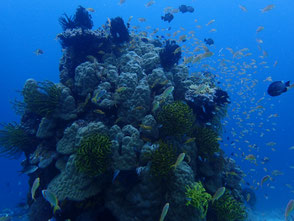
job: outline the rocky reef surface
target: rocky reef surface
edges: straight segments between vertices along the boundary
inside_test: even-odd
[[[64,49],[64,54],[60,61],[60,83],[42,85],[31,78],[26,82],[23,90],[24,102],[24,111],[20,125],[14,127],[22,130],[24,134],[34,137],[34,146],[21,149],[27,157],[23,163],[24,169],[34,167],[28,174],[30,178],[29,183],[31,187],[35,179],[40,177],[40,185],[35,194],[35,201],[28,197],[30,207],[29,220],[48,221],[53,215],[58,220],[70,219],[79,221],[88,220],[149,221],[159,220],[164,205],[169,202],[169,208],[165,220],[176,221],[221,220],[219,214],[225,210],[220,206],[214,208],[209,200],[208,212],[202,208],[203,194],[195,188],[193,196],[187,197],[187,189],[200,182],[203,186],[206,193],[212,195],[221,187],[226,187],[226,192],[238,202],[242,202],[241,187],[242,173],[233,160],[225,156],[218,143],[220,123],[229,102],[228,94],[216,85],[213,78],[204,73],[199,77],[189,75],[188,67],[177,64],[180,56],[176,53],[178,47],[168,48],[154,40],[132,33],[123,38],[126,28],[119,18],[111,19],[112,30],[106,30],[94,31],[80,27],[67,28],[64,32],[58,35]],[[41,194],[44,188],[57,197],[60,209],[54,215],[50,205]],[[167,65],[162,62],[169,59],[159,56],[171,56],[176,54],[175,61]],[[84,44],[83,39],[92,39],[85,48],[76,45]],[[241,220],[246,216],[233,216],[229,220]],[[242,206],[236,204],[235,209],[243,213]],[[28,99],[33,94],[40,93],[39,97]],[[30,102],[36,105],[30,109]],[[53,94],[58,99],[56,104]],[[35,106],[39,107],[40,111],[36,111]],[[123,37],[118,41],[117,36]],[[111,34],[115,33],[116,39]]]

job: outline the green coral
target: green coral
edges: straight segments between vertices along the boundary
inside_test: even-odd
[[[214,153],[219,151],[220,150],[218,140],[218,134],[213,130],[209,128],[203,127],[197,127],[195,131],[196,143],[198,150],[198,154],[201,156],[206,158],[212,156]]]
[[[151,156],[151,173],[155,176],[162,178],[165,178],[169,176],[173,170],[172,164],[173,166],[176,161],[176,151],[173,145],[162,142],[164,141],[159,141],[158,146],[152,153]]]
[[[49,117],[57,108],[60,102],[61,90],[61,89],[56,86],[53,82],[47,81],[43,81],[45,82],[39,82],[36,84],[32,84],[28,87],[23,89],[22,91],[23,99],[24,97],[24,102],[16,101],[14,102],[14,106],[17,112],[17,113],[21,113],[25,110],[28,110],[30,112],[35,113],[43,117]]]
[[[111,142],[108,136],[107,136],[100,134],[92,134],[82,139],[80,146],[77,151],[76,166],[79,172],[85,173],[86,174],[90,176],[95,176],[99,175],[103,173],[107,170],[109,163],[110,159],[111,147]]]
[[[227,191],[226,191],[224,195],[212,204],[212,210],[215,215],[216,216],[218,221],[236,221],[245,220],[247,216],[247,215],[244,204],[238,201]]]
[[[173,136],[182,135],[187,134],[185,135],[190,135],[193,129],[194,121],[195,123],[195,118],[192,110],[187,104],[180,101],[175,101],[175,102],[165,105],[159,112],[157,116],[157,119],[160,124],[162,124],[162,131],[163,131],[165,135]]]
[[[19,125],[15,123],[9,123],[7,124],[1,124],[2,128],[0,131],[0,155],[7,157],[14,158],[16,158],[20,156],[22,152],[27,152],[36,144],[35,141],[34,137],[29,134]]]
[[[200,210],[202,218],[203,218],[206,216],[208,208],[209,202],[211,200],[212,196],[208,193],[206,191],[201,182],[200,181],[195,183],[191,186],[186,186],[186,194],[185,192],[186,197],[188,200],[186,204],[188,206],[190,205]]]

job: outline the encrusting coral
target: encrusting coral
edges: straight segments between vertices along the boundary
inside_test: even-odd
[[[200,212],[203,219],[206,216],[210,199],[212,198],[210,194],[206,192],[206,191],[201,182],[196,182],[190,186],[186,186],[186,191],[185,196],[186,194],[187,201],[186,205],[188,206],[190,205],[201,211]]]
[[[164,134],[164,135],[173,136],[182,135],[187,134],[185,135],[190,135],[193,129],[194,121],[195,123],[195,118],[192,110],[188,105],[183,102],[179,101],[175,101],[175,102],[166,105],[162,107],[162,110],[158,113],[157,118],[158,122],[163,125],[161,129]]]
[[[77,166],[78,171],[82,172],[90,176],[94,176],[99,175],[103,173],[107,170],[109,164],[110,158],[109,156],[111,152],[111,143],[108,136],[103,135],[99,134],[92,134],[82,139],[80,146],[77,151],[76,168]]]

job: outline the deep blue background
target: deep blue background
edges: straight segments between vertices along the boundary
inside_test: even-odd
[[[293,1],[289,0],[277,1],[278,0],[217,1],[213,0],[179,1],[166,0],[157,2],[147,9],[144,5],[149,1],[128,0],[122,5],[118,5],[118,0],[82,1],[78,0],[74,1],[64,0],[41,1],[33,0],[27,1],[11,0],[1,2],[0,12],[1,16],[0,23],[1,30],[0,41],[1,56],[0,63],[1,70],[0,93],[1,101],[0,122],[20,121],[11,108],[10,101],[18,96],[17,90],[21,89],[26,79],[31,78],[41,81],[47,79],[58,83],[58,65],[61,54],[61,48],[55,37],[61,30],[57,19],[64,13],[73,14],[78,5],[95,8],[96,12],[92,14],[94,23],[96,28],[105,23],[106,19],[120,16],[127,20],[130,15],[134,16],[132,25],[149,26],[153,28],[165,28],[172,27],[171,34],[182,26],[188,31],[194,30],[197,38],[213,37],[215,44],[211,50],[216,53],[212,59],[218,60],[217,53],[222,47],[227,59],[233,58],[225,49],[227,46],[236,50],[243,48],[249,48],[253,55],[247,59],[249,64],[251,58],[257,59],[258,63],[263,60],[257,57],[263,54],[258,50],[256,39],[257,37],[263,40],[262,48],[268,52],[269,56],[264,59],[270,68],[266,69],[258,65],[257,73],[252,74],[251,79],[257,79],[258,83],[251,91],[247,92],[245,100],[236,94],[240,88],[236,87],[228,89],[232,102],[229,112],[228,124],[225,128],[224,143],[229,144],[234,138],[230,133],[233,127],[238,133],[249,127],[246,123],[251,122],[257,123],[264,122],[264,126],[260,128],[255,126],[251,132],[237,144],[237,150],[231,147],[222,145],[228,154],[233,152],[239,155],[235,158],[247,174],[253,167],[256,171],[244,178],[251,184],[255,178],[259,183],[261,178],[276,169],[285,173],[269,183],[276,188],[274,190],[266,186],[258,191],[258,208],[266,210],[277,208],[284,208],[289,199],[294,198],[293,193],[284,184],[290,184],[294,186],[294,171],[288,167],[294,164],[293,160],[294,152],[287,149],[294,144],[293,138],[294,106],[294,91],[290,91],[279,97],[273,98],[267,97],[259,104],[265,106],[265,111],[261,117],[253,113],[249,120],[244,121],[241,128],[237,126],[233,116],[238,116],[245,118],[245,115],[232,111],[239,102],[246,112],[257,105],[249,101],[253,98],[257,100],[263,96],[269,83],[262,80],[271,75],[274,80],[293,80],[294,49],[293,44],[294,24]],[[21,169],[18,161],[0,158],[0,208],[13,207],[16,203],[24,200],[28,192],[27,177],[16,172]],[[175,14],[175,19],[169,24],[159,20],[166,6],[178,7],[181,3],[191,5],[195,8],[195,12],[191,14]],[[259,150],[252,151],[258,158],[256,166],[244,160],[240,153],[248,154],[248,145],[244,140],[257,144]],[[269,4],[277,5],[272,11],[261,14],[260,10]],[[277,143],[275,153],[265,144],[271,140]],[[45,53],[38,57],[32,52],[40,47]],[[265,156],[269,157],[271,161],[264,165],[260,164],[260,160]],[[277,131],[266,132],[262,139],[259,135],[267,128],[273,128]],[[267,121],[268,115],[277,113],[279,117]],[[240,11],[239,4],[246,6],[249,12]],[[136,20],[140,17],[144,17],[148,21],[143,24]],[[264,30],[257,34],[256,30],[258,26],[265,26]],[[212,19],[216,19],[215,23],[209,26],[204,26]],[[273,67],[274,60],[278,60],[278,67]],[[208,32],[212,28],[218,29],[215,33]],[[239,80],[237,73],[232,82]],[[232,76],[222,75],[223,80]],[[268,194],[269,200],[264,199],[264,194]],[[201,29],[196,28],[196,25],[202,25]],[[264,166],[268,169],[268,173],[263,170]],[[231,141],[225,140],[228,135]],[[199,19],[196,24],[193,19]],[[215,64],[216,69],[219,64]]]

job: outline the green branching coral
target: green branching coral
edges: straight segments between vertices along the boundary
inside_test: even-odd
[[[187,134],[185,135],[190,135],[193,129],[193,127],[195,120],[192,109],[186,104],[180,101],[176,101],[172,103],[164,106],[163,106],[162,110],[158,113],[157,118],[158,122],[163,125],[162,130],[165,135],[173,136],[182,135]]]
[[[85,173],[90,176],[94,176],[99,175],[103,173],[107,170],[109,163],[110,159],[111,147],[111,142],[108,136],[107,136],[100,134],[92,134],[82,139],[80,146],[77,151],[76,166],[79,172]]]
[[[20,156],[22,152],[29,152],[29,150],[33,148],[36,143],[34,138],[30,135],[19,125],[15,123],[10,123],[6,124],[1,124],[2,128],[1,130],[0,128],[0,155],[11,158],[16,158]]]
[[[162,178],[166,178],[169,174],[170,175],[173,170],[172,164],[173,165],[176,161],[176,151],[174,146],[170,144],[164,143],[163,141],[159,141],[158,147],[154,150],[151,156],[151,173],[155,176]]]
[[[36,84],[31,84],[30,87],[24,88],[21,93],[22,93],[24,100],[24,102],[17,102],[19,101],[14,102],[14,104],[16,111],[21,113],[24,110],[35,113],[43,117],[47,117],[51,115],[56,109],[60,103],[61,89],[56,86],[53,82],[47,81],[43,81],[45,82],[39,82]]]
[[[209,128],[203,127],[199,127],[195,129],[196,144],[198,149],[198,153],[201,157],[205,157],[206,158],[212,156],[214,153],[219,151],[218,134],[213,130]]]
[[[238,221],[245,220],[247,216],[247,215],[244,204],[238,201],[227,191],[226,190],[225,194],[211,205],[212,210],[215,218],[216,216],[218,221]]]
[[[188,206],[190,205],[200,210],[202,218],[203,218],[206,216],[208,208],[209,202],[212,197],[209,193],[207,193],[201,182],[197,182],[190,186],[186,186],[186,194],[185,192],[186,197],[188,200],[186,204]]]

